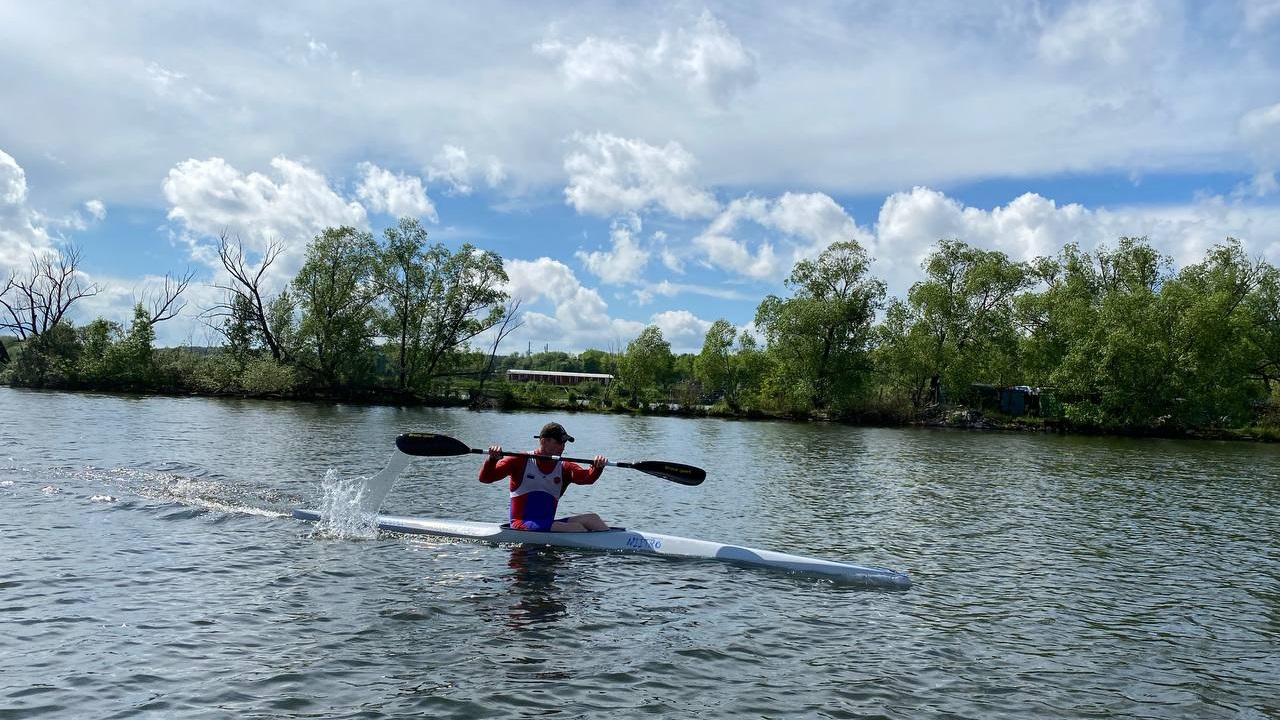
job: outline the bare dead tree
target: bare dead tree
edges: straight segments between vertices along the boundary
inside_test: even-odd
[[[62,321],[68,312],[77,301],[97,294],[100,290],[96,283],[85,283],[86,276],[79,272],[80,250],[74,246],[54,251],[36,252],[31,258],[29,271],[21,275],[12,272],[0,292],[0,306],[3,310],[0,320],[0,330],[10,331],[21,340],[25,341],[41,335]]]
[[[216,287],[227,292],[228,301],[203,312],[205,318],[231,318],[234,312],[236,296],[243,297],[250,307],[251,322],[276,362],[291,362],[290,354],[277,337],[269,321],[270,300],[264,299],[263,279],[267,271],[285,249],[284,243],[277,240],[270,241],[257,267],[249,266],[242,240],[237,236],[233,242],[224,231],[219,237],[218,252],[221,263],[234,281],[229,284],[215,284]],[[223,328],[210,324],[213,329],[225,333]]]
[[[177,316],[186,306],[187,302],[180,299],[190,283],[195,274],[194,270],[189,270],[180,278],[166,272],[161,291],[155,292],[149,287],[144,293],[144,304],[149,310],[149,325],[154,325]]]
[[[487,359],[486,365],[480,376],[480,381],[477,394],[482,396],[485,383],[492,374],[499,346],[506,337],[523,325],[523,320],[515,320],[519,315],[519,309],[523,301],[518,299],[508,302],[504,308],[503,319],[498,326],[496,335]]]

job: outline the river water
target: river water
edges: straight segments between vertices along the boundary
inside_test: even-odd
[[[618,525],[907,571],[915,584],[906,592],[872,590],[828,580],[720,563],[559,549],[514,548],[376,535],[358,523],[319,529],[288,518],[290,507],[348,507],[362,480],[384,467],[398,433],[416,429],[452,435],[475,447],[530,448],[546,414],[273,402],[67,394],[0,389],[0,718],[483,718],[500,716],[710,718],[1280,718],[1280,446],[587,415],[556,416],[577,438],[567,455],[684,462],[708,469],[704,485],[687,487],[612,467],[596,486],[571,489],[561,510],[597,512]],[[505,519],[505,488],[475,482],[479,456],[415,460],[382,505],[388,514],[495,521]]]

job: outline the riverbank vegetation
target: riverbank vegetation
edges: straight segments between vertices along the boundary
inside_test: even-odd
[[[865,423],[999,424],[1083,432],[1238,435],[1280,439],[1280,272],[1230,238],[1207,251],[1201,261],[1177,270],[1143,238],[1126,238],[1090,253],[1070,244],[1055,255],[1022,262],[954,240],[941,240],[924,263],[925,277],[900,298],[888,296],[884,282],[870,275],[870,259],[855,241],[838,242],[792,268],[784,295],[761,298],[751,332],[717,319],[697,353],[675,354],[656,325],[623,346],[582,351],[500,354],[501,343],[521,324],[520,303],[503,292],[507,279],[500,256],[466,244],[454,251],[431,242],[415,220],[405,219],[380,237],[348,227],[329,228],[309,242],[302,268],[286,283],[275,282],[282,243],[252,257],[237,239],[222,236],[217,253],[227,273],[219,304],[198,311],[222,339],[216,347],[155,348],[155,326],[180,313],[189,276],[171,279],[138,302],[128,327],[102,318],[78,327],[66,318],[71,307],[99,290],[82,282],[75,250],[36,256],[28,272],[12,274],[0,289],[0,380],[17,387],[322,399],[409,404],[441,404],[825,419]],[[506,369],[609,374],[614,382],[571,385],[505,382]]]

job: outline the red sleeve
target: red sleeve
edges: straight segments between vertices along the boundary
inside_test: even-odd
[[[494,462],[491,458],[487,458],[480,468],[479,479],[481,483],[492,483],[505,478],[509,478],[514,482],[523,475],[524,462],[525,458],[509,456]]]
[[[565,470],[569,477],[572,484],[578,484],[585,485],[594,484],[603,472],[603,468],[599,469],[594,468],[594,466],[582,467],[574,463],[565,461],[563,464]]]

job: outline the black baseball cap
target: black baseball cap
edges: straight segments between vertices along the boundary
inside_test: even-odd
[[[565,429],[561,424],[554,422],[549,422],[543,426],[541,431],[535,438],[548,438],[564,442],[574,442],[575,438],[567,433]]]

